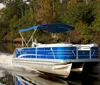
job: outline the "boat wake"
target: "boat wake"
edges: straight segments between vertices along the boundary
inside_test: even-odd
[[[12,54],[4,53],[0,53],[0,64],[12,64],[13,55]]]
[[[30,68],[29,67],[18,64],[13,63],[13,54],[4,53],[0,53],[0,69],[10,71],[22,71],[26,72],[24,71],[29,72],[34,72],[39,73],[37,70]]]

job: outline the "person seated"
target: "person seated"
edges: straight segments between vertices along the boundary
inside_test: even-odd
[[[41,44],[37,42],[37,39],[35,39],[33,43],[32,41],[32,47],[36,47],[40,45]]]
[[[32,47],[37,47],[37,39],[35,39],[33,43],[32,41]]]

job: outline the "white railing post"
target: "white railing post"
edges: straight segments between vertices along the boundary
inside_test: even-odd
[[[76,59],[78,59],[78,47],[76,47]]]
[[[55,60],[55,56],[52,48],[51,46],[51,50],[54,58]]]
[[[91,47],[90,50],[90,58],[89,56],[90,60],[92,56],[91,55]]]
[[[36,48],[36,59],[37,57],[37,46]]]

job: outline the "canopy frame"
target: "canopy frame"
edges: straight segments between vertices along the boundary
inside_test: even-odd
[[[33,44],[33,37],[37,29],[36,28],[30,37],[27,43],[25,39],[22,34],[21,32],[20,35],[22,39],[22,46],[23,48],[25,44],[26,47],[29,47],[29,43],[32,42]]]
[[[59,23],[53,23],[49,24],[45,24],[37,26],[32,26],[32,27],[19,30],[20,35],[22,39],[22,47],[24,47],[24,43],[28,48],[28,44],[32,41],[33,43],[33,37],[37,29],[44,30],[46,30],[53,33],[58,33],[67,31],[72,30],[74,30],[74,27],[72,26],[67,25]],[[30,30],[34,30],[34,31],[30,37],[28,41],[27,43],[26,41],[22,35],[22,34],[20,33],[25,32]],[[70,42],[70,37],[69,39],[69,44]],[[70,34],[71,36],[71,33]]]

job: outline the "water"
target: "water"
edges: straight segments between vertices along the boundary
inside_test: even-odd
[[[78,78],[80,78],[79,74],[75,73],[72,73],[70,77],[69,75],[69,78],[64,79],[52,76],[53,75],[48,75],[35,73],[22,71],[8,70],[0,70],[0,85],[100,85],[100,80],[96,77],[89,75],[84,76],[85,80],[84,78],[81,82],[80,79]]]
[[[100,75],[94,74],[90,75],[92,74],[83,73],[82,75],[81,72],[71,72],[70,76],[67,78],[62,78],[53,76],[49,74],[45,74],[37,72],[36,70],[32,71],[31,69],[24,67],[20,65],[16,65],[12,64],[12,59],[13,55],[12,54],[15,48],[16,47],[20,47],[20,45],[13,44],[9,43],[11,44],[4,44],[0,45],[0,85],[100,85]]]

